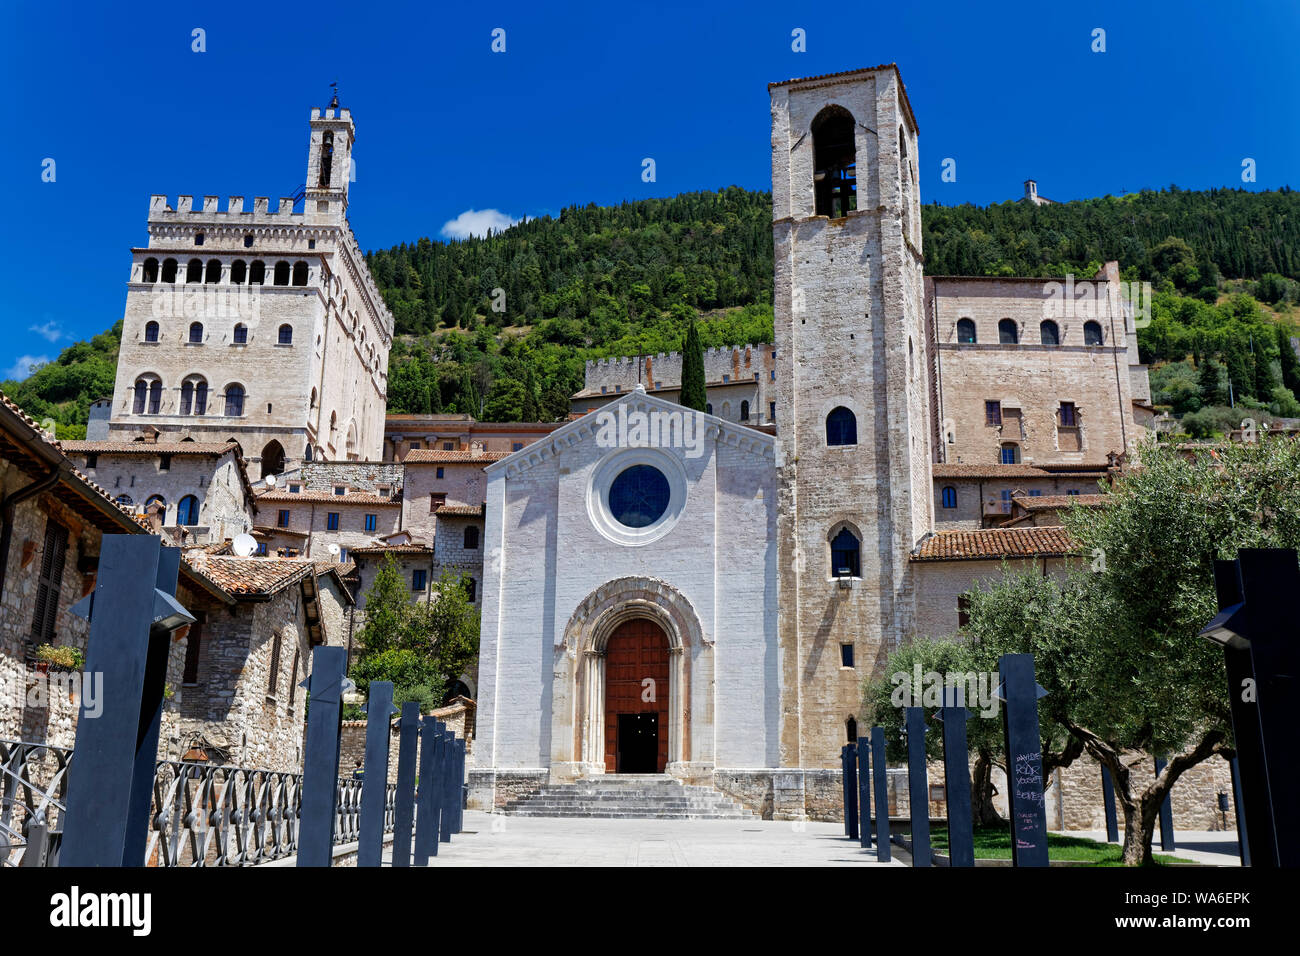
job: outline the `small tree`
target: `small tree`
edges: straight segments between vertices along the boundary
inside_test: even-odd
[[[707,402],[703,351],[696,325],[693,318],[688,325],[682,355],[682,381],[679,401],[682,406],[702,412],[706,410]]]

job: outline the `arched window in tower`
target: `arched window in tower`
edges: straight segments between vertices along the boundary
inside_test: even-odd
[[[476,550],[479,546],[479,530],[477,526],[470,525],[465,528],[463,539],[463,548],[466,550]]]
[[[1005,318],[999,321],[998,327],[1000,344],[1018,344],[1018,328],[1016,322],[1009,318]]]
[[[194,415],[202,415],[206,414],[206,408],[208,397],[208,385],[204,379],[199,378],[194,381]]]
[[[247,344],[247,328],[244,324],[240,323],[235,325],[233,332],[233,336],[232,340],[234,344]]]
[[[203,323],[195,321],[189,326],[187,342],[191,344],[201,344],[203,340]]]
[[[160,330],[159,323],[152,320],[146,323],[144,331],[144,341],[154,343],[159,342],[159,332]]]
[[[165,283],[175,283],[177,279],[178,264],[176,259],[168,258],[162,263],[161,281]]]
[[[154,379],[150,384],[149,389],[148,414],[156,414],[160,413],[162,390],[161,380]]]
[[[977,340],[977,335],[975,322],[969,318],[961,318],[957,323],[957,342],[960,344],[976,344]]]
[[[176,519],[176,524],[182,526],[193,526],[199,524],[199,501],[194,495],[187,495],[178,501]]]
[[[137,380],[134,386],[132,414],[144,414],[147,406],[148,387],[149,383],[146,379],[141,378]]]
[[[831,576],[836,577],[860,577],[860,541],[848,528],[842,528],[831,541]]]
[[[1041,344],[1047,346],[1059,346],[1060,340],[1059,326],[1053,320],[1044,320],[1040,326],[1040,330]]]
[[[900,145],[901,173],[901,213],[903,238],[911,240],[911,197],[912,193],[910,163],[908,157],[907,140],[904,128],[900,125],[898,129],[898,141]]]
[[[1103,344],[1103,339],[1102,326],[1097,321],[1087,321],[1084,326],[1084,337],[1085,345],[1094,346],[1099,346]]]
[[[278,344],[283,345],[291,345],[293,340],[293,330],[291,325],[286,323],[281,325],[278,330]]]
[[[241,384],[231,384],[226,387],[224,409],[224,414],[228,417],[242,417],[244,408],[245,391]]]
[[[251,264],[249,272],[249,284],[254,285],[262,285],[265,281],[265,263],[260,260],[254,260]]]
[[[194,387],[193,383],[187,380],[182,384],[180,396],[180,403],[179,410],[181,415],[190,415],[192,406]]]
[[[304,457],[306,462],[312,462],[314,459],[314,452],[313,447],[309,442],[305,448]]]
[[[208,261],[206,269],[205,279],[205,283],[210,284],[220,283],[222,268],[220,261],[215,259]]]
[[[324,131],[320,152],[318,186],[326,188],[330,186],[333,151],[333,131]]]
[[[289,262],[281,260],[276,263],[274,269],[273,284],[276,286],[288,286],[290,282],[290,278],[291,268]]]
[[[317,391],[315,387],[313,387],[310,394],[310,403],[309,408],[314,410],[317,405]]]
[[[304,286],[308,285],[309,269],[307,262],[300,261],[293,264],[292,279],[293,286]]]
[[[203,261],[196,258],[190,260],[187,265],[186,278],[186,283],[202,283]]]
[[[742,400],[740,407],[740,421],[748,421],[750,416],[750,406],[748,400]]]
[[[157,494],[148,497],[143,506],[144,513],[148,514],[150,510],[156,507],[162,508],[165,515],[166,504],[166,500],[164,496]]]
[[[856,160],[855,125],[852,115],[842,107],[831,105],[823,109],[812,122],[814,174],[815,215],[841,218],[857,208],[856,195]]]
[[[851,715],[846,721],[846,729],[847,739],[849,743],[856,743],[858,738],[858,726],[855,718]]]
[[[159,261],[155,258],[147,258],[143,264],[142,277],[142,281],[151,284],[158,282],[159,268]]]
[[[832,410],[828,415],[826,421],[826,438],[828,446],[857,445],[856,429],[856,418],[853,412],[842,405]]]
[[[231,263],[230,280],[231,284],[237,285],[241,285],[245,283],[247,274],[247,266],[244,260],[236,260]]]
[[[184,381],[181,388],[179,413],[183,415],[202,415],[206,413],[207,391],[207,385],[205,380],[197,376],[193,376]]]

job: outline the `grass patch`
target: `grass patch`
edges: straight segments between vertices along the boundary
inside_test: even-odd
[[[1105,843],[1081,837],[1048,832],[1048,860],[1085,862],[1098,866],[1122,866],[1122,844]],[[1012,859],[1011,832],[1005,827],[977,827],[973,833],[976,859]],[[948,849],[948,836],[945,828],[939,827],[931,831],[932,850],[945,853]],[[1152,854],[1156,864],[1187,864],[1193,861],[1167,855]]]

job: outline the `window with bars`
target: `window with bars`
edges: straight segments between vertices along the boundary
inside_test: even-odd
[[[59,602],[60,591],[68,542],[68,530],[50,519],[46,525],[45,538],[37,584],[36,605],[31,634],[32,642],[36,644],[47,643],[53,638]]]
[[[277,692],[280,663],[282,639],[280,633],[275,633],[272,644],[267,695],[274,696]]]
[[[1060,402],[1059,413],[1059,422],[1062,427],[1075,427],[1077,424],[1076,406],[1073,402]]]

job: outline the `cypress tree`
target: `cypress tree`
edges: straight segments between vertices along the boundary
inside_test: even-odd
[[[1289,328],[1279,324],[1276,328],[1278,343],[1283,384],[1300,397],[1300,360],[1291,344],[1291,337]]]
[[[694,319],[688,324],[682,358],[682,381],[679,401],[682,406],[702,412],[707,408],[703,351]]]

